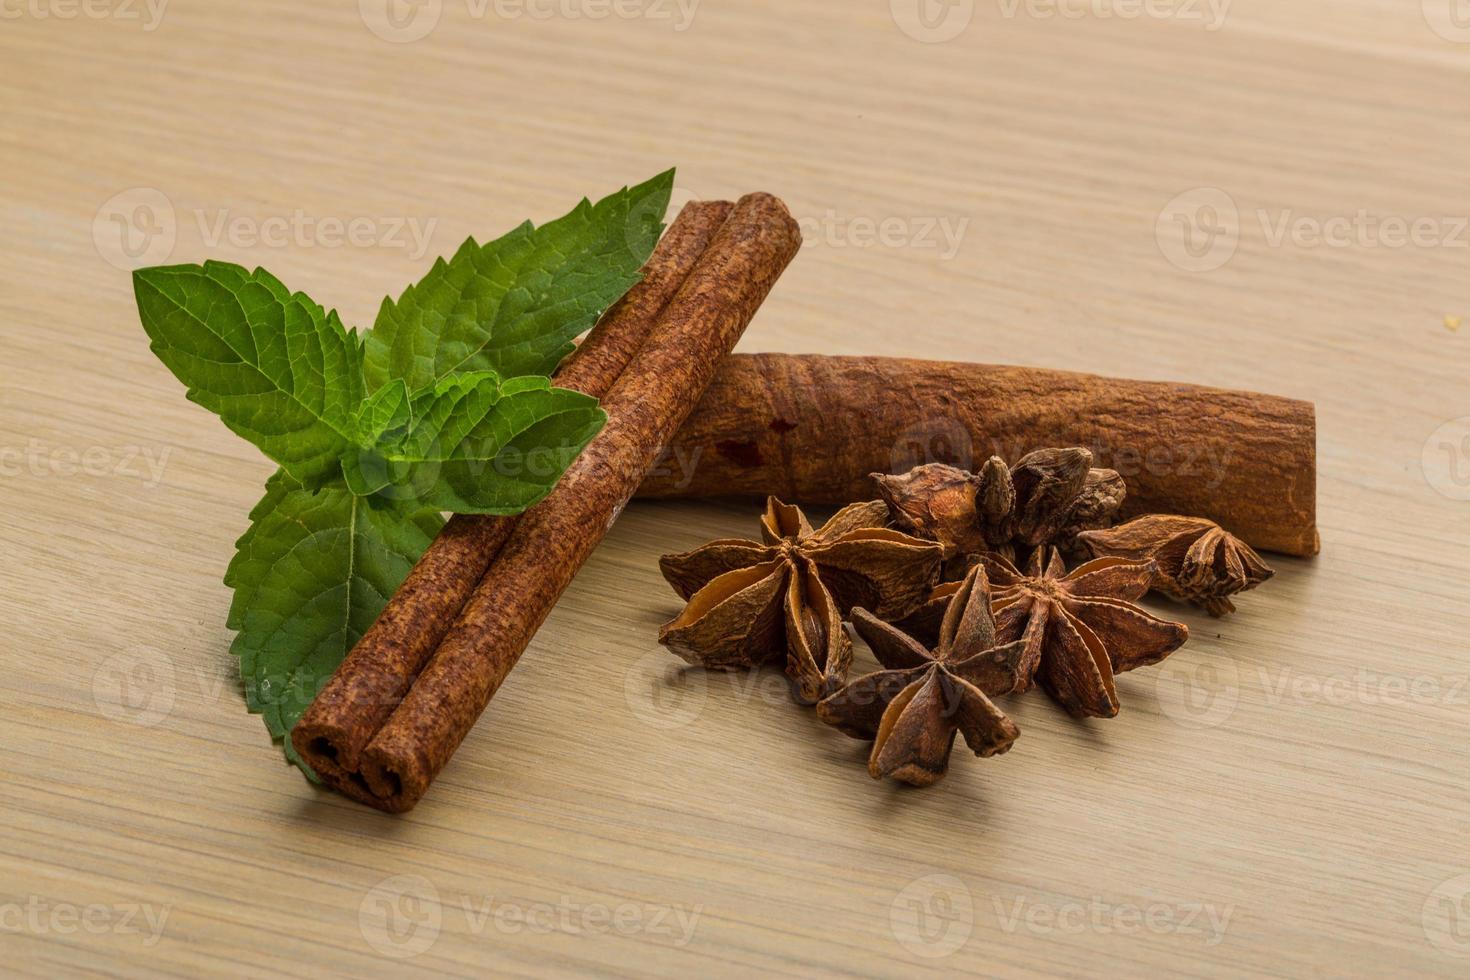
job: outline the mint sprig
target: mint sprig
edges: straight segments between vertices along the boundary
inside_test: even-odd
[[[330,311],[266,273],[220,262],[141,269],[134,274],[135,297],[153,351],[187,387],[187,394],[278,464],[224,577],[234,595],[229,617],[250,711],[260,713],[290,760],[312,775],[285,737],[331,673],[374,620],[443,524],[442,512],[515,514],[543,498],[606,421],[594,398],[552,386],[547,376],[585,330],[634,283],[657,241],[673,183],[673,170],[536,228],[529,223],[483,246],[470,240],[394,301],[385,298],[375,327],[361,338]]]

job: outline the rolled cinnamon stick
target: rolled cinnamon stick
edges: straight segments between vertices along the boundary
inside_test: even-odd
[[[783,204],[768,194],[742,197],[672,301],[665,307],[652,333],[604,399],[609,423],[570,467],[551,495],[523,515],[458,619],[400,703],[361,754],[358,779],[350,780],[348,793],[382,809],[399,813],[414,806],[473,725],[557,600],[645,476],[660,449],[676,432],[800,245],[800,229]]]
[[[362,749],[390,715],[449,628],[516,524],[517,517],[453,515],[367,632],[353,648],[292,730],[293,747],[319,775],[335,786],[353,784]],[[644,268],[641,280],[607,312],[579,347],[563,361],[556,375],[557,385],[600,397],[612,386],[652,330],[660,313],[680,288],[731,211],[730,202],[689,202],[670,226]]]
[[[1315,413],[1312,403],[1282,397],[1182,384],[1119,380],[1086,374],[1018,367],[871,357],[756,354],[731,356],[637,495],[646,498],[774,495],[793,503],[838,504],[874,497],[870,472],[903,472],[920,463],[943,462],[971,469],[993,454],[1010,461],[1043,446],[1083,446],[1094,450],[1096,466],[1116,468],[1128,483],[1123,516],[1157,512],[1208,517],[1257,548],[1306,557],[1320,549],[1316,525]]]

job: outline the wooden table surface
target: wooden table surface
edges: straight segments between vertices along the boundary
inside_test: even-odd
[[[991,975],[1464,975],[1470,967],[1470,655],[1468,318],[1470,13],[1450,0],[1188,0],[866,1],[449,0],[385,11],[384,2],[17,0],[0,5],[0,554],[0,746],[0,963],[24,974],[868,975],[959,971]],[[1172,606],[1194,638],[1164,666],[1120,679],[1124,712],[1112,722],[1072,722],[1040,695],[1010,702],[1024,738],[998,761],[957,754],[949,779],[922,793],[870,781],[863,749],[789,704],[771,679],[679,674],[654,632],[678,607],[655,568],[658,554],[754,530],[754,509],[735,503],[634,504],[585,568],[427,799],[408,816],[385,816],[308,785],[245,710],[230,654],[222,573],[271,464],[196,405],[147,349],[126,269],[210,257],[266,267],[360,325],[441,253],[678,165],[678,201],[768,188],[802,217],[808,241],[740,348],[978,359],[1255,389],[1315,400],[1319,414],[1321,558],[1275,560],[1279,575],[1221,622]]]

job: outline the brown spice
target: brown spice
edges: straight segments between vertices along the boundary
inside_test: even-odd
[[[550,496],[524,514],[460,616],[404,698],[361,755],[361,784],[353,783],[347,792],[384,810],[403,811],[415,805],[473,725],[567,585],[607,531],[654,462],[657,450],[672,437],[800,245],[800,231],[784,205],[771,195],[753,194],[740,199],[681,289],[659,316],[657,325],[603,402],[610,420],[603,431],[574,462]]]
[[[1041,369],[886,358],[755,354],[730,356],[693,415],[680,432],[662,466],[639,489],[643,497],[768,496],[805,504],[841,504],[869,497],[871,472],[902,473],[920,463],[943,462],[966,469],[992,455],[1013,460],[1040,446],[1084,446],[1094,453],[1094,467],[1116,470],[1129,486],[1119,519],[1150,513],[1191,513],[1217,521],[1254,547],[1297,555],[1314,555],[1319,549],[1315,521],[1315,417],[1311,403],[1266,395],[1180,384],[1132,381]],[[737,455],[720,452],[721,444],[745,447]]]
[[[292,745],[318,774],[337,784],[350,783],[365,746],[390,715],[446,633],[516,524],[516,517],[456,515],[449,520],[366,633],[360,638],[295,726]],[[673,222],[643,269],[641,280],[603,316],[581,345],[562,362],[555,383],[599,397],[611,387],[653,328],[660,312],[671,300],[730,213],[730,202],[689,202]]]
[[[1071,550],[1078,531],[1110,525],[1126,494],[1124,482],[1115,471],[1092,467],[1092,453],[1083,447],[1035,450],[1008,467],[1000,457],[991,457],[975,475],[945,464],[928,464],[899,475],[872,474],[898,526],[942,544],[951,565],[945,577],[961,577],[971,556],[993,551],[1013,560],[1027,557],[1034,548],[1056,545]]]
[[[1113,529],[1088,531],[1078,535],[1078,541],[1095,557],[1114,556],[1154,560],[1159,572],[1153,587],[1172,598],[1197,604],[1216,618],[1236,611],[1228,596],[1255,588],[1275,573],[1251,547],[1208,519],[1166,515],[1148,515]]]
[[[1007,752],[1020,733],[1012,722],[987,696],[1006,693],[1018,687],[1025,644],[1020,640],[998,646],[989,586],[983,569],[977,565],[962,581],[943,621],[936,647],[931,652],[925,645],[861,608],[853,611],[853,626],[886,669],[860,678],[822,700],[817,707],[819,718],[852,736],[874,740],[868,771],[873,778],[891,777],[917,786],[929,785],[944,776],[957,731],[977,756],[987,757]]]
[[[1118,558],[1100,558],[1068,571],[1058,553],[1037,549],[1024,575],[1002,557],[985,556],[982,561],[992,582],[998,634],[1003,641],[1022,639],[1025,648],[1020,675],[1027,688],[1033,678],[1074,717],[1114,717],[1120,712],[1113,674],[1160,662],[1188,639],[1188,627],[1156,618],[1133,603],[1148,591],[1157,569],[1153,562]]]
[[[903,616],[925,596],[939,569],[940,547],[886,527],[887,508],[880,500],[845,507],[821,528],[814,531],[801,510],[770,497],[761,522],[763,541],[718,540],[686,554],[664,556],[659,563],[666,579],[688,603],[680,615],[660,629],[659,642],[690,663],[713,669],[742,670],[781,657],[799,699],[812,704],[844,682],[853,651],[840,622],[855,606],[864,605],[890,616]]]
[[[993,546],[985,534],[986,520],[982,518],[982,510],[995,510],[1009,515],[1012,505],[1011,499],[982,498],[978,491],[983,478],[947,464],[929,464],[898,475],[872,474],[879,494],[888,507],[895,525],[913,534],[941,544],[946,561],[989,550]]]

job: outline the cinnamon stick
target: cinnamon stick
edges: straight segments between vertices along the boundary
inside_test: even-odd
[[[391,714],[449,628],[515,526],[517,517],[457,515],[452,516],[373,624],[339,666],[293,729],[293,746],[318,774],[335,784],[351,782],[363,749]],[[580,346],[562,362],[555,383],[600,398],[617,380],[730,213],[730,202],[690,202],[672,223],[645,266],[641,280],[604,315]]]
[[[646,475],[658,452],[681,425],[801,243],[799,229],[784,205],[771,195],[754,194],[740,200],[619,380],[603,399],[609,423],[566,472],[551,495],[523,515],[455,623],[403,699],[362,752],[357,776],[337,784],[352,796],[385,810],[399,812],[414,806],[473,725],[559,597]]]
[[[1118,469],[1128,484],[1123,517],[1156,512],[1208,517],[1257,548],[1306,557],[1320,550],[1316,524],[1315,414],[1312,403],[1268,395],[1181,384],[1119,380],[1085,374],[1018,367],[871,357],[756,354],[731,356],[638,494],[642,498],[775,495],[791,503],[838,504],[874,497],[870,472],[904,472],[921,463],[940,461],[970,469],[994,454],[1012,462],[1034,448],[1077,445],[1093,449],[1096,466]]]

